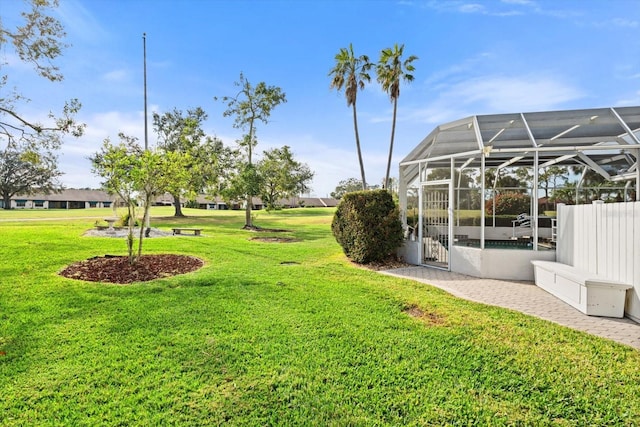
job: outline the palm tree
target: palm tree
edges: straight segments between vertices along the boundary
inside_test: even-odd
[[[356,57],[353,50],[352,44],[347,48],[341,48],[338,54],[335,55],[336,64],[329,74],[332,78],[330,87],[339,91],[344,88],[347,101],[347,105],[352,107],[353,111],[353,119],[357,151],[361,174],[363,190],[367,188],[364,168],[361,150],[357,123],[356,102],[358,89],[362,90],[365,86],[365,81],[370,82],[370,76],[368,72],[373,65],[369,61],[368,56],[364,55]]]
[[[390,146],[387,166],[384,184],[384,188],[388,188],[390,170],[392,159],[396,122],[397,104],[400,93],[400,81],[403,80],[410,82],[414,80],[414,76],[411,74],[415,69],[411,63],[419,58],[413,54],[403,62],[402,59],[404,45],[398,46],[396,43],[393,48],[387,48],[382,50],[376,70],[377,76],[377,81],[381,84],[383,89],[390,97],[390,99],[393,103],[393,116]]]

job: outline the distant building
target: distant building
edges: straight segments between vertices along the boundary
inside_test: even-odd
[[[38,193],[31,195],[18,195],[11,199],[11,209],[77,209],[108,208],[113,207],[116,197],[102,190],[78,189],[65,189],[59,193],[45,194]],[[289,199],[281,200],[278,204],[284,208],[311,207],[336,207],[339,201],[332,198],[302,197],[294,197]],[[235,210],[244,209],[245,201],[235,201],[228,205],[225,201],[218,197],[211,199],[204,195],[200,195],[196,197],[195,203],[199,209],[216,210]],[[174,198],[168,193],[155,198],[154,206],[173,206]],[[265,209],[261,198],[253,197],[253,209],[258,210]],[[183,207],[187,205],[189,201],[181,200]],[[0,199],[0,209],[5,207]]]

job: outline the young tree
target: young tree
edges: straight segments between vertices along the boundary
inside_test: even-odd
[[[171,186],[184,187],[191,179],[189,168],[192,162],[189,154],[175,151],[145,150],[140,151],[140,147],[136,147],[136,151],[132,154],[138,157],[136,167],[132,171],[132,179],[142,201],[144,208],[142,224],[148,224],[150,208],[155,198],[167,191]],[[144,227],[141,226],[139,231],[138,250],[137,259],[141,256],[144,236],[143,231]]]
[[[225,96],[220,99],[228,105],[223,114],[224,117],[235,116],[234,127],[246,131],[245,135],[239,142],[240,147],[245,150],[245,162],[240,174],[235,177],[245,182],[243,186],[236,186],[236,188],[244,187],[246,200],[245,217],[245,228],[253,228],[251,213],[253,196],[258,194],[259,183],[253,160],[253,150],[257,144],[256,131],[257,120],[267,125],[270,118],[271,112],[277,105],[286,102],[286,96],[279,87],[269,86],[264,82],[259,82],[256,86],[252,86],[248,80],[240,72],[240,80],[234,84],[241,89],[234,97]],[[213,100],[219,100],[215,96]]]
[[[134,171],[138,166],[139,155],[142,151],[136,143],[136,139],[120,133],[119,136],[121,143],[113,146],[108,138],[104,140],[101,150],[89,158],[92,163],[92,172],[103,178],[102,187],[110,194],[118,196],[127,206],[128,230],[127,244],[129,263],[134,264],[136,260],[134,253],[134,229],[136,217],[137,200],[136,185],[134,181]]]
[[[19,160],[23,171],[30,171],[13,177],[11,187],[23,194],[54,191],[60,186],[54,181],[60,174],[56,167],[57,159],[55,151],[60,148],[62,135],[69,134],[78,137],[82,135],[85,125],[75,122],[74,115],[79,111],[81,104],[75,99],[68,101],[58,117],[50,112],[47,123],[40,123],[19,112],[19,106],[30,101],[16,90],[6,90],[10,80],[8,74],[0,74],[0,140],[6,143],[4,147],[0,147],[0,156],[13,165]],[[62,41],[66,35],[60,22],[50,15],[52,10],[59,5],[57,0],[30,0],[30,10],[21,13],[22,24],[13,29],[0,24],[0,48],[7,56],[13,52],[19,60],[32,66],[37,75],[53,82],[60,81],[64,78],[53,61],[60,56],[66,46]],[[43,172],[38,179],[33,179],[33,171]]]
[[[144,227],[141,225],[139,232],[137,254],[134,250],[134,230],[139,202],[144,206],[143,219],[143,225],[149,216],[149,210],[154,198],[165,192],[170,184],[180,180],[188,180],[186,169],[190,156],[181,153],[144,150],[137,143],[136,138],[129,137],[121,133],[119,137],[121,142],[117,145],[112,145],[109,139],[105,140],[100,152],[91,157],[93,172],[104,179],[102,184],[106,191],[119,197],[127,206],[128,228],[127,247],[130,264],[135,264],[141,255],[144,237]]]
[[[397,111],[397,104],[400,93],[400,83],[402,79],[406,82],[414,81],[414,77],[411,73],[416,70],[412,63],[419,58],[414,55],[409,56],[406,60],[402,60],[404,45],[398,46],[396,43],[393,48],[386,48],[382,50],[379,61],[376,68],[377,78],[378,82],[382,85],[383,90],[388,94],[393,105],[393,115],[389,154],[384,183],[383,185],[385,189],[389,187],[389,179],[393,150]]]
[[[206,177],[205,170],[215,161],[214,154],[209,148],[216,147],[215,142],[212,138],[206,135],[202,127],[208,116],[202,108],[198,107],[187,111],[186,115],[178,109],[162,114],[153,113],[153,126],[158,138],[158,147],[167,152],[187,154],[192,161],[187,167],[190,179],[178,185],[170,185],[169,190],[174,199],[175,216],[180,217],[184,216],[181,209],[181,196],[189,197],[199,193],[204,190]]]
[[[294,159],[293,154],[288,146],[280,148],[275,148],[264,151],[263,158],[257,163],[257,168],[262,186],[260,195],[268,210],[278,207],[278,201],[282,199],[296,196],[300,194],[312,179],[314,174],[307,165],[299,162]]]
[[[361,182],[363,191],[367,189],[365,174],[358,129],[356,106],[357,96],[358,89],[363,90],[365,86],[365,82],[370,82],[369,70],[374,65],[370,63],[368,56],[364,55],[356,57],[353,50],[352,44],[347,48],[341,48],[339,52],[335,56],[336,63],[334,67],[330,72],[331,82],[330,88],[334,88],[339,92],[344,88],[347,105],[352,107],[354,128],[357,152],[361,175]]]

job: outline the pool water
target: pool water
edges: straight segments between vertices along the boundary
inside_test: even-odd
[[[533,250],[533,243],[528,240],[493,240],[485,239],[485,249],[516,249]],[[464,240],[460,240],[455,243],[455,245],[460,246],[472,247],[476,248],[480,248],[480,239],[466,239]]]

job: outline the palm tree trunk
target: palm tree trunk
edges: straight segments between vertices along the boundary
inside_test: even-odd
[[[359,163],[361,174],[363,190],[367,190],[367,186],[365,177],[365,173],[361,151],[359,136],[357,122],[356,105],[354,101],[353,106],[353,113],[354,127],[357,151]]]
[[[397,104],[397,97],[394,101],[393,118],[392,123],[392,127],[388,160],[385,178],[384,182],[383,187],[388,190],[389,182],[390,170],[392,159],[394,140],[396,122]]]

